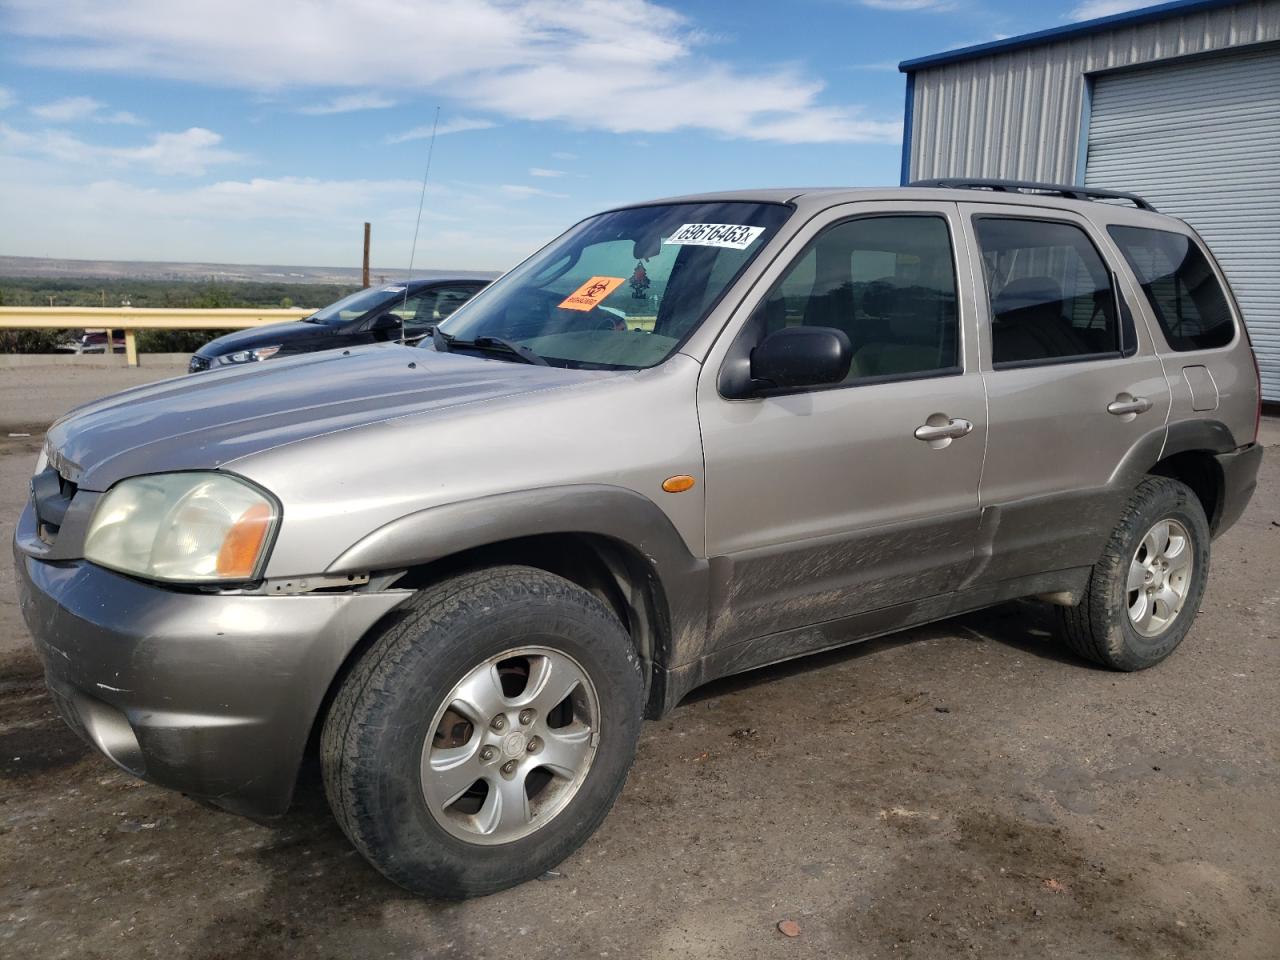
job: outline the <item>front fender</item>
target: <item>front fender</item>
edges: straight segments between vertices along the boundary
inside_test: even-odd
[[[530,489],[441,505],[414,512],[378,528],[347,548],[328,568],[325,573],[354,573],[418,566],[468,550],[526,537],[551,534],[582,534],[606,537],[630,548],[644,560],[666,610],[672,656],[678,659],[700,652],[701,639],[706,633],[709,564],[693,555],[665,513],[649,499],[630,489],[602,484],[577,484]]]

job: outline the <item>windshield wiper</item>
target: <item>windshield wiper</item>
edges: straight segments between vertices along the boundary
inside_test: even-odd
[[[465,345],[483,349],[499,348],[510,352],[527,363],[543,366],[549,366],[548,361],[527,347],[504,338],[489,336],[482,336]]]
[[[436,328],[432,332],[433,343],[438,351],[448,352],[455,348],[474,349],[483,352],[499,351],[510,354],[526,363],[543,366],[550,366],[548,361],[527,347],[504,338],[485,335],[470,341],[460,340]]]

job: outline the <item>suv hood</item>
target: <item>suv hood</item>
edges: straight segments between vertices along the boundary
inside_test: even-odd
[[[64,475],[87,490],[102,491],[120,479],[141,474],[214,468],[238,458],[300,440],[399,418],[421,415],[455,406],[561,387],[617,375],[607,371],[582,371],[447,354],[395,345],[378,345],[348,351],[330,351],[190,377],[186,376],[135,388],[72,410],[49,429],[47,443],[53,461]]]

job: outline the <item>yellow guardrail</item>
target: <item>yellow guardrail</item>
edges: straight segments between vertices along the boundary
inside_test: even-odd
[[[314,308],[238,309],[188,309],[111,307],[0,307],[0,329],[51,329],[124,330],[127,365],[138,366],[136,331],[160,329],[173,330],[235,330],[302,318],[314,312]],[[108,333],[107,354],[111,353],[110,334]]]

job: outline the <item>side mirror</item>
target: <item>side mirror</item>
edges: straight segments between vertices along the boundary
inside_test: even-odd
[[[382,331],[394,329],[398,330],[401,324],[399,316],[393,312],[387,312],[376,317],[372,322],[369,329],[376,331]]]
[[[785,327],[769,335],[752,351],[750,365],[753,393],[763,390],[797,388],[837,383],[845,379],[851,366],[852,350],[850,340],[844,332],[834,328],[810,326]]]

